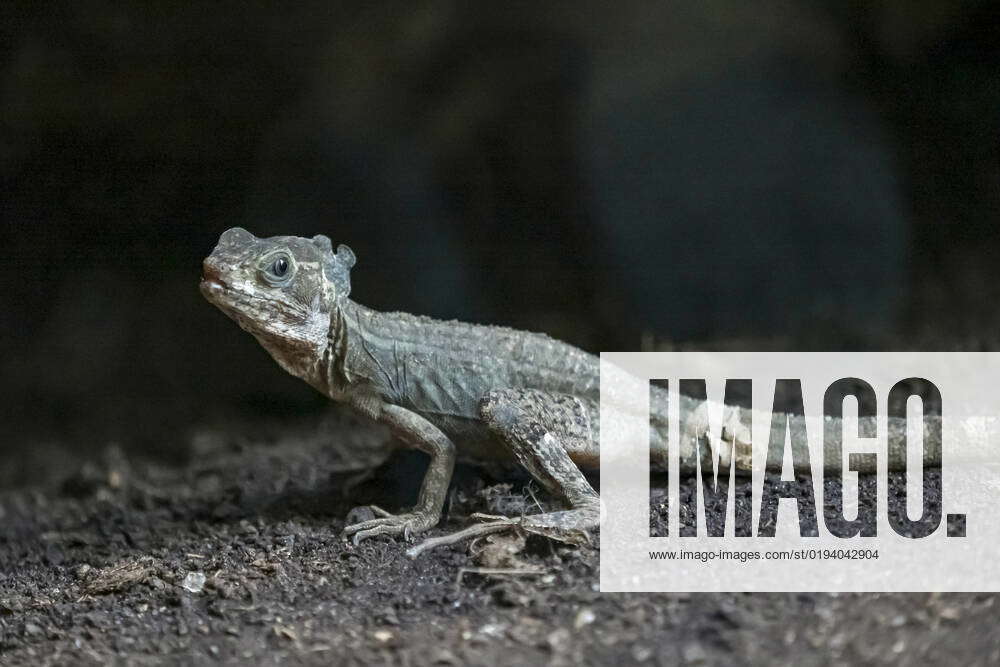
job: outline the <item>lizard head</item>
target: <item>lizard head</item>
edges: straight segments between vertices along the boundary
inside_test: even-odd
[[[304,364],[313,366],[326,346],[332,311],[338,302],[350,293],[349,272],[355,261],[353,252],[341,244],[334,253],[330,239],[321,235],[310,238],[287,236],[258,238],[241,228],[233,228],[222,234],[216,247],[204,261],[200,289],[205,298],[234,320],[245,330],[253,334],[286,370],[302,378],[307,371]]]

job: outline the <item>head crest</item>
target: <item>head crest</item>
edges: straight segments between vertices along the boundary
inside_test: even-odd
[[[337,252],[333,253],[331,240],[323,235],[318,235],[313,238],[314,243],[325,251],[326,255],[324,268],[324,272],[328,280],[334,284],[338,296],[347,296],[350,292],[350,270],[356,262],[356,258],[353,252],[348,246],[341,244],[337,246]]]

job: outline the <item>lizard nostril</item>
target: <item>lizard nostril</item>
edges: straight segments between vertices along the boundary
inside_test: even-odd
[[[207,258],[203,263],[202,277],[205,280],[216,282],[221,282],[221,272],[218,266]]]

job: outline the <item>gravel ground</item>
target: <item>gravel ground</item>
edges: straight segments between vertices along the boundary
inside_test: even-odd
[[[1000,659],[1000,633],[993,618],[996,595],[987,594],[943,595],[714,594],[629,595],[598,593],[598,550],[567,547],[539,538],[506,537],[438,550],[410,561],[397,543],[376,539],[354,546],[342,538],[343,518],[354,505],[372,501],[394,509],[415,495],[421,462],[411,455],[394,455],[365,477],[357,471],[386,457],[385,433],[336,414],[320,423],[292,429],[271,424],[228,423],[198,432],[185,446],[191,453],[184,465],[130,459],[111,446],[96,463],[57,442],[37,451],[36,483],[0,493],[0,663],[5,664],[450,664],[800,664],[996,664]],[[536,501],[532,489],[494,472],[464,467],[458,476],[446,522],[432,535],[461,526],[472,511],[516,511]]]

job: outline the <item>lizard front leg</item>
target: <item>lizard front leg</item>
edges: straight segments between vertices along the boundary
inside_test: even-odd
[[[598,437],[599,411],[594,402],[568,395],[535,390],[505,389],[492,391],[482,398],[479,408],[480,417],[488,427],[508,448],[519,464],[550,492],[564,500],[569,509],[509,519],[501,516],[499,520],[473,526],[454,534],[426,540],[406,551],[412,557],[430,548],[518,526],[528,531],[564,541],[578,543],[586,540],[589,533],[600,524],[600,499],[573,459],[595,465],[599,455]]]
[[[383,516],[344,527],[344,535],[352,536],[355,544],[369,537],[384,535],[396,536],[402,534],[406,540],[411,535],[425,531],[438,524],[455,464],[455,446],[447,436],[431,423],[416,413],[399,406],[386,404],[380,410],[377,419],[388,426],[394,434],[406,443],[429,454],[431,459],[421,487],[417,503],[409,513],[393,515],[377,508],[372,509]]]

